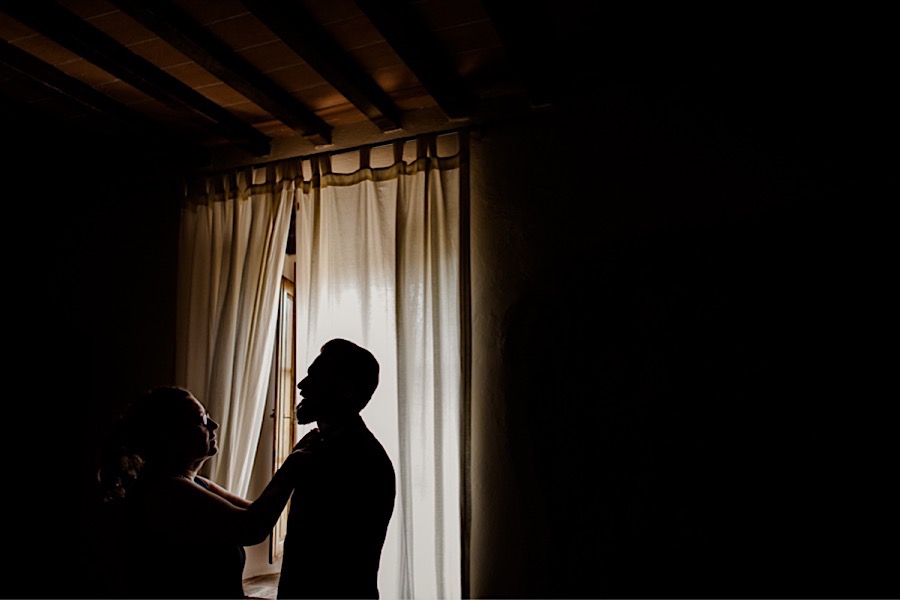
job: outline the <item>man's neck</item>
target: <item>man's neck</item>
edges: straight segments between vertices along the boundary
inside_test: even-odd
[[[332,436],[341,431],[360,423],[362,420],[358,414],[347,416],[317,421],[317,426],[324,436]]]

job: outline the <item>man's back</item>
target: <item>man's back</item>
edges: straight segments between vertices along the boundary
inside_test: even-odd
[[[292,498],[278,593],[278,598],[378,598],[377,577],[381,553],[395,501],[395,474],[389,458],[381,445],[359,418],[350,426],[321,441],[310,453],[310,459]]]

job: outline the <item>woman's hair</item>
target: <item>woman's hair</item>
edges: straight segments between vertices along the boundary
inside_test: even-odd
[[[188,390],[175,386],[159,386],[144,392],[127,405],[114,425],[101,450],[97,475],[105,502],[123,499],[147,467],[166,450],[169,431],[186,405],[185,400],[192,395]]]

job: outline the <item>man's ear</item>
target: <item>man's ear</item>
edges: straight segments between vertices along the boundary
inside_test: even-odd
[[[349,405],[354,395],[354,388],[350,381],[346,379],[342,379],[339,383],[339,387],[336,391],[336,395],[344,405]]]

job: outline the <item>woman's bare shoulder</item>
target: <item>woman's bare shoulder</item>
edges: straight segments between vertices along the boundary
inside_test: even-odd
[[[158,502],[175,501],[187,509],[199,504],[203,504],[217,500],[217,496],[205,488],[186,477],[176,476],[158,478],[147,491],[149,497],[154,499]]]

